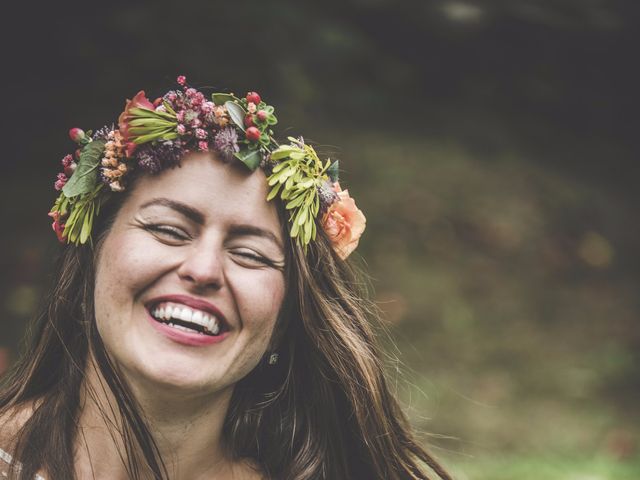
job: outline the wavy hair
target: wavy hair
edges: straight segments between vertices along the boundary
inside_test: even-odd
[[[440,465],[414,438],[406,419],[388,387],[374,328],[378,316],[357,271],[336,256],[328,240],[319,230],[319,238],[304,251],[291,240],[287,246],[286,277],[287,293],[270,345],[279,352],[279,362],[274,367],[263,361],[235,386],[223,429],[224,441],[234,457],[252,459],[271,480],[352,479],[365,480],[452,479]],[[162,480],[171,478],[141,409],[117,366],[112,362],[99,335],[94,314],[95,265],[104,239],[127,194],[113,198],[97,220],[95,227],[96,247],[65,245],[55,268],[52,287],[32,327],[23,354],[5,377],[0,392],[0,419],[21,407],[32,405],[32,413],[13,436],[11,450],[22,463],[20,469],[13,465],[12,473],[18,480],[31,480],[40,469],[53,479],[75,479],[73,460],[87,364],[93,361],[116,403],[109,407],[118,419],[111,434],[125,445],[121,457],[131,479],[151,478]],[[102,410],[102,415],[109,418],[109,412]],[[280,208],[281,221],[285,212]]]

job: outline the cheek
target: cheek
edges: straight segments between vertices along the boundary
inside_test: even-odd
[[[243,328],[250,332],[252,339],[252,345],[259,346],[262,351],[259,356],[265,351],[269,342],[284,299],[285,286],[282,274],[274,271],[257,278],[249,278],[249,274],[243,281],[244,288],[239,285],[237,289],[238,295],[238,306]]]
[[[162,267],[158,260],[167,257],[157,253],[148,244],[144,244],[134,235],[113,232],[104,242],[97,265],[95,291],[96,320],[101,331],[106,323],[111,324],[117,323],[126,318],[123,314],[132,310],[137,294],[152,282]]]

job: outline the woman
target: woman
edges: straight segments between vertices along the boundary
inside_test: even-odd
[[[105,127],[92,135],[73,128],[69,134],[81,147],[74,157],[66,156],[55,187],[61,192],[52,210],[53,227],[64,247],[51,293],[33,330],[30,348],[6,378],[0,396],[0,452],[14,478],[79,479],[408,479],[451,478],[414,440],[397,403],[388,390],[370,322],[375,315],[346,259],[364,229],[364,217],[338,182],[337,164],[325,163],[299,138],[278,146],[270,128],[277,123],[273,108],[252,91],[244,98],[215,93],[209,100],[180,77],[180,88],[150,103],[142,91],[126,104],[117,129]]]

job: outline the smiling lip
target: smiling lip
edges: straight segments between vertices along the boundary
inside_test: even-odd
[[[216,317],[219,322],[221,327],[225,327],[228,331],[230,327],[221,311],[212,304],[204,300],[184,295],[174,294],[176,295],[166,295],[153,298],[144,305],[150,313],[153,306],[154,306],[164,302],[178,303],[194,309],[206,312]]]
[[[164,296],[156,297],[145,304],[150,322],[157,331],[172,340],[183,345],[196,346],[203,346],[221,342],[229,335],[229,327],[225,318],[219,310],[213,305],[206,301],[184,295],[166,295]],[[175,329],[163,323],[158,321],[151,315],[151,311],[154,306],[164,302],[179,303],[191,308],[206,312],[216,317],[225,331],[215,336],[196,333],[191,333]]]

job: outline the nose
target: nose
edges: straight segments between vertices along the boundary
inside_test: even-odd
[[[192,288],[205,289],[205,288],[216,289],[221,288],[224,284],[223,251],[221,247],[215,240],[203,238],[200,238],[190,246],[177,271],[179,276],[182,281],[190,284]]]

